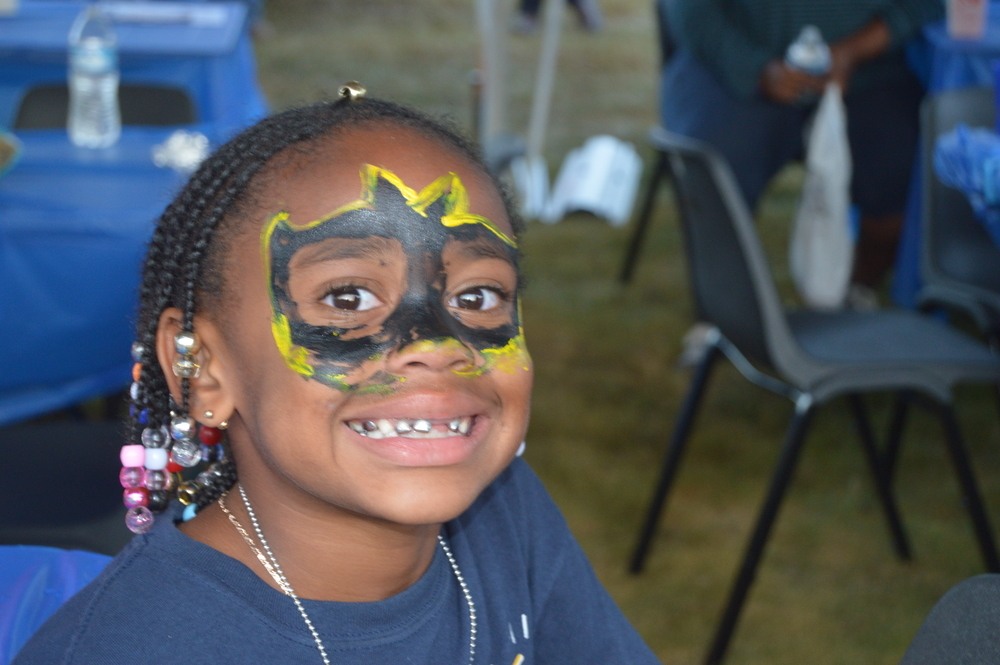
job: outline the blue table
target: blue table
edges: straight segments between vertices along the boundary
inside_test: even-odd
[[[931,95],[945,91],[971,87],[994,87],[993,62],[1000,59],[1000,2],[990,2],[987,29],[982,40],[972,41],[955,41],[948,36],[943,22],[925,26],[922,37],[908,46],[907,55],[910,64]],[[910,189],[903,234],[900,245],[892,291],[893,300],[903,306],[913,307],[920,288],[921,199],[922,193],[920,159],[918,154]]]
[[[0,181],[0,361],[0,426],[94,397],[127,387],[140,263],[157,217],[185,180],[183,175],[152,164],[151,147],[164,141],[177,127],[125,126],[119,144],[104,150],[81,149],[70,144],[64,129],[23,130],[14,132],[24,146],[22,157]],[[265,103],[257,85],[244,5],[237,2],[195,6],[220,8],[222,20],[204,27],[183,23],[130,23],[117,25],[123,83],[161,83],[186,89],[195,103],[198,122],[183,128],[203,132],[215,146],[265,113]],[[20,15],[0,18],[0,125],[9,125],[23,93],[33,85],[66,81],[66,33],[84,3],[22,0]]]

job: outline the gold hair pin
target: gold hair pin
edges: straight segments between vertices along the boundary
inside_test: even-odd
[[[338,91],[338,96],[342,98],[348,99],[353,102],[363,98],[366,96],[366,90],[358,81],[349,81],[340,87]]]

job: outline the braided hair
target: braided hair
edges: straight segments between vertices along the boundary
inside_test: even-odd
[[[217,429],[202,425],[199,432],[189,414],[189,379],[181,378],[181,404],[175,404],[156,354],[156,339],[161,313],[171,306],[183,311],[182,329],[197,346],[193,330],[194,313],[219,306],[219,294],[225,289],[224,266],[228,245],[249,215],[241,214],[250,203],[267,167],[276,156],[292,146],[304,147],[326,137],[366,125],[391,125],[410,129],[438,142],[478,168],[498,187],[516,236],[523,226],[513,209],[505,188],[489,171],[476,148],[452,128],[411,109],[384,101],[343,94],[336,102],[323,102],[278,113],[243,131],[205,160],[159,219],[147,251],[140,288],[136,343],[132,347],[136,364],[128,422],[131,448],[152,459],[151,449],[169,450],[169,464],[157,472],[127,459],[123,448],[122,486],[126,487],[127,525],[138,534],[149,529],[155,513],[164,511],[174,494],[184,503],[202,508],[215,500],[237,481],[235,465]],[[210,461],[208,469],[181,483],[180,466],[194,465]],[[180,359],[190,361],[197,348],[182,348],[179,335],[176,343]],[[197,365],[178,372],[175,364],[175,374],[182,377],[197,376]],[[137,492],[130,502],[129,491]]]

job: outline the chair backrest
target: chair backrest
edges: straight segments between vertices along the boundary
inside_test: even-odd
[[[667,154],[680,209],[691,283],[699,316],[717,327],[744,354],[761,363],[776,366],[775,350],[794,346],[768,264],[750,213],[728,165],[721,156],[705,144],[658,128],[650,135],[654,145]]]
[[[122,83],[118,95],[122,125],[169,126],[194,124],[197,120],[194,103],[186,90],[172,86]],[[14,122],[13,129],[52,129],[66,127],[69,102],[69,92],[66,84],[36,86],[27,91],[19,104]]]
[[[922,277],[927,286],[942,283],[952,288],[968,287],[993,291],[1000,302],[1000,251],[982,224],[976,219],[974,211],[963,193],[943,184],[934,172],[933,157],[936,140],[942,134],[952,130],[959,122],[974,127],[994,127],[995,103],[993,90],[988,88],[972,88],[945,92],[925,98],[921,111],[923,193],[921,269]]]
[[[654,0],[654,6],[657,22],[657,31],[659,39],[661,58],[661,66],[666,65],[678,47],[671,31],[670,21],[668,11],[669,6],[675,0]]]
[[[77,550],[64,550],[46,547],[13,545],[0,547],[0,665],[6,665],[41,625],[69,598],[98,575],[111,560],[110,556]]]

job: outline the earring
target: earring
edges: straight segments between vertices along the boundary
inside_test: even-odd
[[[207,419],[211,419],[214,417],[214,413],[210,410],[206,410],[204,413],[205,418]]]
[[[226,430],[228,427],[228,420],[223,421],[218,424],[217,429],[222,430]]]

